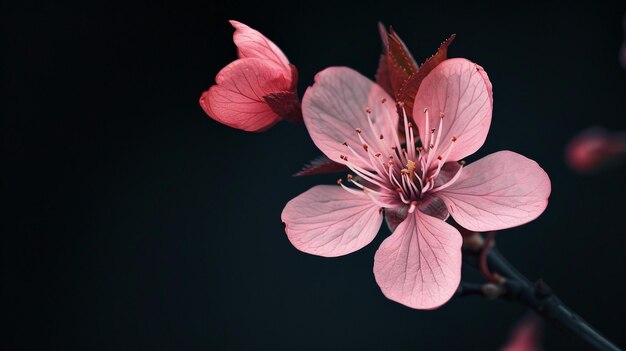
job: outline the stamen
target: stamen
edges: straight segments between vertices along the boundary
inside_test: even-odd
[[[386,188],[386,184],[385,186],[386,181],[380,175],[373,173],[361,168],[358,166],[352,163],[347,163],[346,166],[347,166],[357,175],[361,177],[367,181],[371,183],[373,183],[381,187]]]
[[[345,190],[352,194],[359,195],[357,196],[362,196],[364,195],[363,191],[359,191],[348,187],[343,184],[340,178],[338,182],[338,186],[339,185]]]
[[[430,130],[429,123],[429,117],[428,108],[424,108],[425,118],[425,129],[423,130],[427,131]],[[431,136],[426,132],[424,136],[423,144],[425,145],[429,145]]]
[[[391,204],[385,203],[376,198],[373,194],[369,193],[372,191],[366,188],[363,191],[373,202],[382,207],[387,208],[391,208],[392,206]]]
[[[390,181],[399,188],[401,188],[402,187],[399,181],[398,181],[393,173],[394,169],[390,167],[388,175]]]
[[[410,202],[409,200],[405,198],[403,192],[399,193],[399,194],[402,202],[406,204],[409,204]]]
[[[438,158],[440,161],[436,170],[431,176],[433,178],[438,176],[443,166],[446,162],[453,148],[455,143],[458,138],[454,135],[451,139],[451,143],[447,151],[446,152],[443,157],[439,156]]]
[[[464,167],[462,164],[461,166],[457,172],[448,182],[437,187],[432,189],[433,192],[439,191],[444,189],[448,187],[458,180],[461,174]]]
[[[396,128],[397,122],[394,122],[393,118],[389,110],[390,109],[384,109],[385,113],[385,115],[388,121],[388,125],[390,125],[392,129],[388,131],[391,133],[393,141],[396,147],[400,148],[400,143],[398,135]],[[382,136],[382,132],[381,135],[381,140],[383,139]],[[381,148],[381,150],[385,150],[383,149]]]
[[[379,129],[375,126],[373,122],[373,118],[371,112],[371,108],[370,110],[369,107],[366,109],[366,113],[368,109],[370,112],[367,113],[367,118],[369,127],[371,132],[372,133],[368,135],[374,136],[378,135],[381,136],[381,141],[382,139],[382,134]],[[385,148],[385,144],[373,138],[372,142],[377,145],[370,145],[379,150],[384,150]],[[363,143],[365,143],[364,140]]]
[[[443,117],[440,113],[440,121],[436,139],[434,141],[434,145],[430,144],[431,150],[428,154],[426,165],[423,171],[423,175],[424,179],[426,177],[426,173],[430,168],[432,161],[433,160],[440,142],[443,126]]]
[[[414,159],[415,157],[414,147],[415,143],[412,127],[412,124],[408,121],[408,117],[405,110],[403,106],[401,106],[402,108],[402,112],[404,123],[405,130],[405,134],[407,137],[407,146],[409,150],[407,157],[407,161],[409,159]],[[403,153],[407,153],[406,150],[403,149]]]

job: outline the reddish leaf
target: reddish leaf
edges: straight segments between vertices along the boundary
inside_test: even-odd
[[[418,70],[417,64],[406,46],[395,31],[390,27],[388,32],[382,23],[379,23],[379,31],[383,45],[383,53],[380,58],[379,65],[376,76],[377,83],[392,96],[396,96],[396,92],[400,89],[403,83]]]
[[[342,164],[334,162],[325,156],[319,156],[311,161],[306,165],[304,166],[302,170],[296,173],[295,176],[300,176],[320,174],[331,173],[339,172],[349,170],[346,166]]]
[[[407,114],[412,117],[414,100],[422,80],[440,63],[447,59],[447,48],[454,39],[456,35],[453,35],[443,42],[435,54],[429,58],[419,67],[406,46],[395,31],[390,27],[388,32],[382,23],[379,23],[379,30],[383,46],[383,53],[380,58],[379,65],[376,75],[376,81],[384,90],[394,97],[396,101],[404,104]]]
[[[455,34],[453,34],[441,44],[437,52],[425,61],[419,68],[416,73],[412,75],[403,83],[401,88],[396,93],[396,101],[404,103],[405,108],[408,115],[412,115],[414,101],[420,85],[423,79],[439,64],[447,59],[447,51],[448,47],[455,38]]]

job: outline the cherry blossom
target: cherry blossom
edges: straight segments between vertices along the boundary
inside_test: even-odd
[[[282,218],[288,238],[297,249],[307,253],[328,257],[345,255],[360,249],[370,243],[378,232],[384,218],[393,233],[383,241],[374,257],[374,276],[384,295],[390,299],[416,309],[434,309],[449,300],[459,285],[461,274],[461,252],[462,238],[458,230],[445,221],[451,215],[460,226],[473,231],[499,230],[524,224],[538,217],[546,207],[551,188],[549,177],[536,162],[511,151],[500,151],[467,165],[463,159],[477,151],[484,143],[491,123],[493,103],[492,86],[483,68],[465,59],[457,58],[443,61],[424,78],[416,95],[412,113],[415,125],[409,120],[403,103],[396,104],[385,90],[356,71],[342,67],[331,67],[317,74],[313,86],[306,91],[302,104],[304,122],[314,143],[329,159],[346,166],[352,171],[345,182],[340,179],[337,185],[317,185],[288,202],[283,211]],[[404,143],[398,134],[407,136]],[[403,126],[403,131],[398,131],[398,123]]]

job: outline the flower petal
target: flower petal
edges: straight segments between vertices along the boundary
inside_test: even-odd
[[[365,194],[359,195],[351,193],[338,186],[320,185],[312,188],[288,202],[283,211],[281,217],[286,227],[285,230],[289,240],[296,248],[304,252],[325,257],[333,257],[345,255],[361,249],[372,241],[378,232],[382,222],[383,217],[379,207],[374,204]]]
[[[369,162],[363,162],[357,157],[353,157],[349,150],[342,144],[346,142],[367,160],[367,156],[356,131],[359,127],[362,131],[361,135],[373,152],[381,152],[385,155],[392,152],[386,141],[392,142],[394,136],[397,132],[398,116],[393,99],[379,86],[359,73],[351,69],[343,67],[332,67],[319,72],[315,78],[315,84],[307,89],[303,99],[302,106],[304,121],[313,141],[320,150],[333,161],[344,164],[340,156],[345,155],[349,157],[349,161],[367,169],[371,168]],[[367,107],[370,109],[375,131],[370,128],[366,111]],[[382,133],[387,140],[379,140]]]
[[[438,129],[440,124],[440,112],[444,113],[442,132],[437,153],[444,153],[450,146],[452,137],[458,138],[447,160],[455,161],[460,160],[478,150],[483,144],[487,136],[491,121],[493,101],[491,91],[491,85],[485,72],[481,67],[465,59],[456,58],[447,60],[441,63],[423,80],[417,93],[413,112],[413,116],[423,141],[428,139],[428,143],[432,143],[433,137],[427,137],[431,132],[427,130],[424,109],[428,108],[429,118],[429,124],[428,129]],[[440,131],[436,130],[434,136]]]
[[[226,125],[248,131],[261,131],[267,129],[281,119],[270,107],[263,97],[275,92],[287,90],[290,83],[282,74],[277,66],[259,59],[248,58],[246,59],[238,59],[222,69],[216,77],[216,85],[203,93],[200,99],[200,104],[209,116]]]
[[[374,269],[375,278],[384,295],[388,298],[412,308],[421,309],[433,309],[439,307],[450,299],[459,285],[461,274],[461,253],[462,237],[455,228],[441,220],[422,213],[418,210],[408,216],[396,229],[393,234],[383,241],[375,256]]]
[[[537,218],[546,208],[551,189],[550,179],[546,173],[536,162],[516,153],[509,151],[501,151],[487,156],[465,167],[459,179],[452,185],[436,194],[446,203],[451,215],[458,224],[472,231],[484,231],[504,229],[524,224]]]
[[[241,58],[257,58],[271,61],[281,68],[285,78],[291,78],[291,71],[289,67],[289,62],[285,54],[281,51],[279,47],[261,33],[240,22],[234,20],[230,20],[231,25],[236,29],[235,33],[233,35],[233,39],[238,49],[240,59]]]

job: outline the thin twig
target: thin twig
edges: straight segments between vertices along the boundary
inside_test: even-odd
[[[486,261],[489,271],[499,275],[506,279],[499,285],[504,288],[500,296],[505,299],[526,305],[551,322],[584,342],[595,350],[603,350],[617,351],[621,349],[604,337],[583,319],[569,308],[555,295],[550,287],[542,280],[532,283],[509,263],[496,248],[490,248],[486,255]],[[480,252],[464,250],[464,263],[480,270]],[[486,294],[473,294],[484,296]]]

